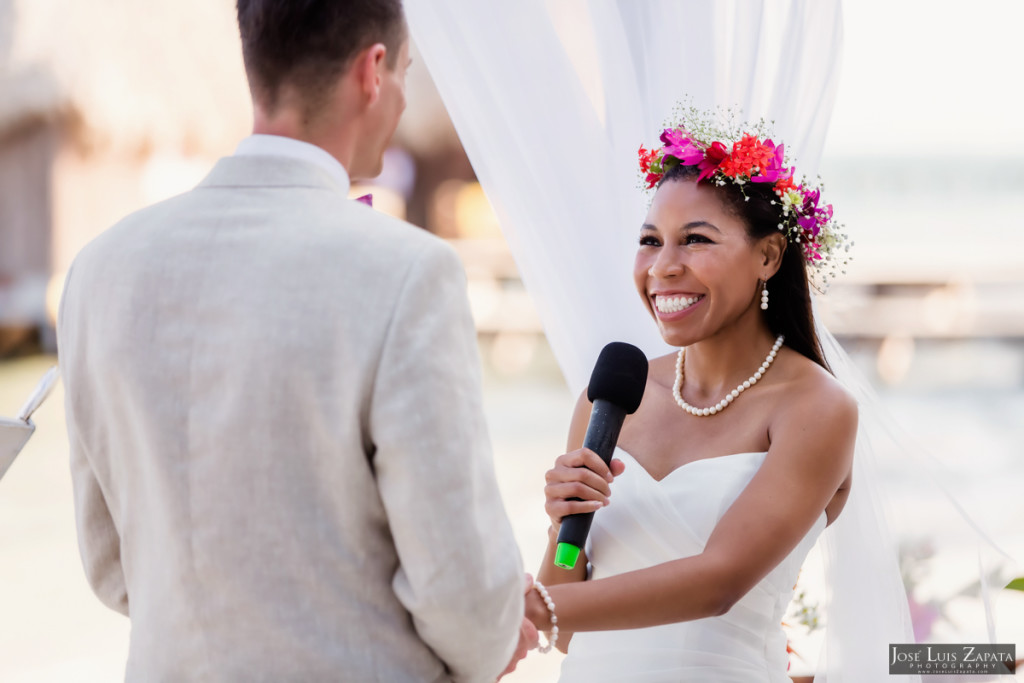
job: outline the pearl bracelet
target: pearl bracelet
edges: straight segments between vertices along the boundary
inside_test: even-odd
[[[550,652],[554,647],[558,639],[559,629],[557,625],[557,617],[555,613],[555,605],[546,587],[538,581],[534,580],[533,585],[543,600],[548,610],[552,627],[547,644],[539,647],[538,651],[543,654]]]

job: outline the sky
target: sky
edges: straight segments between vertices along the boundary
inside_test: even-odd
[[[1021,28],[1024,23],[1023,0],[977,0],[970,2],[943,0],[847,0],[843,3],[845,36],[843,65],[839,92],[824,156],[868,155],[961,156],[989,155],[1024,156],[1024,126],[1020,120],[1024,105],[1024,90],[1020,85],[1024,68]]]

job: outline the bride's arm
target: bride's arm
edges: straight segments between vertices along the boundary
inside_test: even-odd
[[[837,384],[809,392],[800,392],[779,405],[786,406],[773,420],[770,433],[771,447],[760,470],[717,524],[701,554],[598,580],[562,584],[551,587],[560,629],[566,632],[640,628],[722,615],[787,556],[812,527],[851,469],[857,422],[856,402]],[[527,598],[527,615],[541,630],[550,628],[547,610],[534,591]]]
[[[601,508],[611,492],[609,484],[613,477],[622,472],[622,462],[614,459],[611,467],[606,466],[594,452],[581,450],[589,420],[592,405],[584,392],[578,399],[570,425],[566,454],[557,458],[555,467],[547,472],[545,489],[546,499],[545,509],[551,519],[551,525],[548,530],[548,541],[542,564],[537,574],[538,581],[547,586],[586,581],[588,560],[583,549],[574,568],[569,570],[556,567],[554,562],[561,519],[566,515],[581,512],[591,512]],[[573,634],[560,626],[560,635],[556,647],[564,653]],[[567,497],[580,497],[584,501],[567,501]],[[583,466],[591,471],[582,471]]]
[[[548,531],[548,543],[543,561],[536,578],[546,586],[586,580],[587,556],[582,549],[574,569],[568,570],[554,566],[554,560],[558,534],[562,518],[571,514],[593,512],[603,507],[611,493],[610,484],[614,475],[622,472],[622,461],[613,461],[612,467],[607,466],[594,452],[582,449],[592,405],[584,392],[578,399],[571,422],[567,442],[567,453],[557,458],[554,467],[546,473],[545,494],[546,498],[545,509],[551,521]],[[573,497],[583,499],[578,501],[569,501]]]

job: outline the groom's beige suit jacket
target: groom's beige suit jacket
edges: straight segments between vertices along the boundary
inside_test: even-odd
[[[523,612],[521,561],[497,489],[481,405],[479,365],[461,265],[450,246],[426,232],[346,198],[348,187],[315,164],[281,156],[224,157],[196,189],[125,218],[82,250],[69,272],[59,323],[59,354],[64,377],[78,533],[87,578],[103,603],[131,617],[127,681],[163,681],[492,681],[511,657]]]

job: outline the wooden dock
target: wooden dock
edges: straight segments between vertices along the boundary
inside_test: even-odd
[[[960,267],[955,274],[921,264],[875,265],[859,264],[858,268],[835,282],[826,294],[817,299],[819,315],[835,336],[882,339],[894,335],[923,339],[999,338],[1024,339],[1024,267]],[[482,239],[478,240],[451,240],[467,268],[470,296],[479,333],[486,335],[508,332],[542,334],[541,323],[529,295],[521,283],[514,261],[505,243],[501,240]]]

